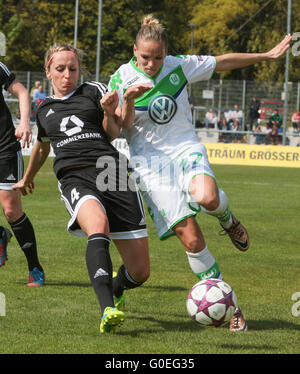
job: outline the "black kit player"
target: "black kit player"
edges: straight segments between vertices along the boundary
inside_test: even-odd
[[[23,140],[23,147],[28,146],[31,141],[30,116],[30,98],[27,89],[18,81],[13,73],[8,69],[6,65],[0,62],[0,84],[1,88],[0,97],[0,201],[5,217],[26,257],[29,271],[29,277],[28,286],[41,286],[44,284],[45,276],[43,269],[39,262],[37,251],[37,247],[34,229],[29,219],[22,209],[21,197],[21,193],[12,189],[12,186],[22,178],[23,174],[23,161],[21,147],[19,140]],[[11,114],[3,96],[2,87],[14,96],[19,99],[20,117],[20,122],[15,129]],[[4,265],[8,258],[7,253],[7,245],[12,236],[9,229],[0,226],[0,267]]]
[[[34,187],[33,179],[47,158],[51,145],[55,154],[54,168],[62,198],[71,217],[68,224],[68,231],[77,236],[87,236],[86,263],[91,282],[99,302],[101,315],[100,332],[113,332],[124,320],[124,289],[131,289],[141,285],[149,277],[150,269],[148,243],[148,238],[143,207],[138,191],[131,187],[125,162],[125,184],[117,171],[124,174],[118,151],[111,145],[110,140],[119,135],[120,130],[121,112],[118,108],[118,94],[108,93],[106,85],[96,82],[87,82],[77,87],[81,63],[78,51],[70,45],[61,44],[50,47],[45,58],[45,67],[47,76],[51,81],[54,91],[54,96],[48,97],[39,107],[37,113],[38,138],[33,148],[27,170],[22,180],[13,188],[20,189],[23,195],[27,194],[27,187],[30,193]],[[112,263],[109,250],[110,240],[114,240],[123,262],[116,276],[113,278]]]

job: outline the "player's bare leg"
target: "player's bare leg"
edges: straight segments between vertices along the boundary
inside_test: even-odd
[[[217,278],[222,279],[222,276],[218,266],[214,258],[207,248],[202,232],[194,217],[190,217],[177,224],[174,229],[173,229],[182,243],[186,251],[191,269],[201,281],[206,278]],[[238,306],[234,315],[231,319],[229,329],[234,332],[247,330],[247,325],[240,308]]]
[[[188,217],[177,224],[173,229],[179,239],[185,248],[189,263],[192,270],[195,274],[200,280],[207,278],[222,278],[218,265],[213,256],[210,252],[207,247],[201,230],[194,217]]]
[[[124,310],[125,304],[125,295],[122,291],[126,290],[133,289],[142,285],[150,276],[150,262],[148,246],[148,237],[132,239],[113,240],[119,252],[123,262],[118,271],[114,274],[113,283],[114,302],[116,307],[120,310]]]
[[[246,251],[249,247],[249,237],[246,229],[235,217],[230,210],[227,197],[224,191],[218,188],[213,177],[206,175],[197,175],[192,180],[190,184],[189,192],[191,196],[201,207],[204,212],[210,215],[217,217],[223,229],[222,233],[228,234],[233,244],[241,251]]]

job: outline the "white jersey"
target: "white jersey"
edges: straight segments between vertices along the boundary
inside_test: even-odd
[[[191,111],[188,99],[187,84],[202,80],[208,80],[212,75],[216,66],[216,58],[209,56],[182,56],[167,56],[158,74],[155,78],[148,76],[135,65],[136,57],[132,58],[130,62],[121,66],[111,78],[109,85],[109,91],[117,90],[119,98],[119,106],[123,104],[123,94],[130,87],[139,84],[150,84],[154,86],[140,98],[135,100],[135,118],[134,125],[128,130],[123,131],[129,146],[131,158],[142,156],[147,159],[147,167],[144,162],[141,166],[135,165],[135,169],[143,175],[153,172],[153,157],[173,160],[180,153],[194,144],[200,143],[192,123]]]

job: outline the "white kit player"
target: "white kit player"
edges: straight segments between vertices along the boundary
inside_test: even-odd
[[[130,162],[151,216],[156,226],[160,238],[164,239],[173,234],[177,235],[185,248],[192,271],[201,279],[222,277],[216,261],[206,246],[205,240],[194,216],[201,210],[210,215],[217,217],[224,231],[239,250],[246,251],[249,247],[249,239],[247,231],[231,212],[225,192],[218,188],[214,174],[210,167],[205,147],[201,144],[193,128],[191,112],[188,100],[187,84],[210,79],[214,71],[221,71],[244,67],[262,61],[273,60],[283,55],[288,48],[292,36],[286,36],[283,41],[267,53],[234,53],[216,57],[208,56],[167,56],[167,37],[164,28],[151,15],[145,17],[136,38],[134,49],[134,56],[128,63],[123,65],[112,75],[109,85],[109,89],[118,93],[120,107],[123,103],[123,131],[130,148]],[[246,331],[247,326],[240,309],[237,310],[230,324],[230,331]]]

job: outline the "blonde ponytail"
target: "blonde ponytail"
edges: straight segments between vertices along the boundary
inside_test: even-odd
[[[162,42],[164,43],[166,48],[167,48],[167,36],[165,30],[165,28],[160,24],[158,20],[151,15],[148,15],[143,18],[139,32],[137,33],[136,40],[136,45],[138,45],[139,40],[153,40],[157,41]]]

